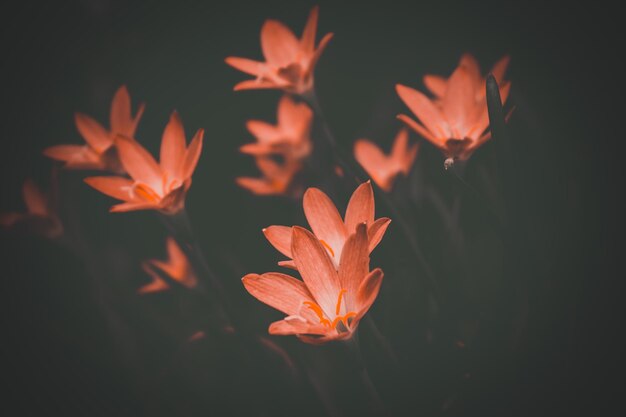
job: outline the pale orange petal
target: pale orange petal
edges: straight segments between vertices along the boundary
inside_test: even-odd
[[[272,323],[269,327],[268,332],[273,335],[289,335],[312,334],[324,335],[328,332],[327,328],[319,325],[315,325],[310,323],[303,318],[296,316],[290,316],[283,320]]]
[[[357,295],[358,314],[355,319],[359,319],[366,313],[377,298],[384,275],[383,271],[379,268],[377,268],[369,273],[363,280],[359,288]]]
[[[201,154],[203,143],[204,129],[199,129],[196,133],[189,146],[186,152],[182,167],[182,174],[181,179],[185,180],[191,177],[196,168]]]
[[[388,227],[392,220],[388,218],[380,218],[375,221],[370,225],[368,229],[369,247],[370,252],[379,244],[383,237]]]
[[[356,311],[359,306],[355,305],[356,296],[361,283],[369,271],[369,253],[367,228],[364,223],[360,223],[356,228],[356,232],[349,237],[346,242],[343,249],[338,274],[342,289],[346,289],[348,295],[346,298],[346,311]]]
[[[424,85],[438,98],[442,98],[445,94],[447,86],[447,80],[441,76],[433,75],[425,75],[423,78]]]
[[[309,64],[308,72],[311,73],[316,65],[323,52],[334,35],[333,33],[328,33],[323,37],[318,46]]]
[[[341,288],[338,276],[333,263],[327,251],[316,237],[307,230],[300,227],[294,226],[292,232],[292,246],[291,250],[294,262],[304,281],[307,287],[319,306],[323,309],[327,316],[331,317],[336,306],[337,298]]]
[[[291,30],[282,23],[278,21],[269,19],[265,22],[261,30],[261,42],[262,50],[267,62],[278,67],[283,67],[293,62],[298,54],[299,46],[299,42]]]
[[[463,66],[459,66],[454,72],[448,81],[448,86],[442,102],[442,108],[446,119],[451,129],[452,138],[458,139],[462,139],[466,137],[467,131],[471,128],[472,120],[475,110],[475,86],[468,70]]]
[[[288,84],[278,84],[274,82],[265,80],[258,80],[246,80],[239,83],[234,86],[234,91],[239,91],[255,89],[269,89],[280,88]]]
[[[306,53],[313,53],[315,46],[315,41],[318,22],[319,10],[319,6],[314,6],[309,15],[305,28],[304,28],[301,40],[301,46],[302,50]]]
[[[224,60],[227,64],[239,70],[248,74],[257,76],[261,74],[265,71],[266,65],[265,63],[245,58],[235,57],[229,57]]]
[[[239,177],[234,181],[240,186],[248,190],[257,195],[276,195],[283,194],[287,187],[280,187],[264,178],[243,177]]]
[[[305,193],[303,199],[303,204],[304,212],[308,222],[316,236],[327,244],[336,251],[342,247],[346,237],[346,229],[342,219],[334,204],[327,195],[317,188],[309,188]]]
[[[181,169],[186,150],[186,142],[184,128],[178,114],[175,110],[171,115],[168,123],[163,132],[160,150],[160,164],[162,169],[170,174],[175,178],[180,178]]]
[[[402,165],[402,162],[405,158],[408,149],[408,145],[409,135],[407,129],[403,127],[397,134],[394,140],[390,154],[390,157],[400,165]]]
[[[134,125],[131,114],[131,100],[126,86],[121,86],[116,92],[111,103],[110,116],[110,125],[111,131],[115,134],[121,134],[127,136],[133,137],[134,133]]]
[[[103,126],[91,117],[81,113],[75,113],[75,123],[78,131],[88,144],[99,153],[102,153],[112,146],[113,142],[111,135]]]
[[[123,203],[115,205],[110,208],[110,212],[124,212],[144,210],[158,210],[162,207],[154,203],[130,202],[126,202],[128,203]]]
[[[263,229],[263,232],[268,241],[280,252],[286,256],[292,259],[291,248],[291,240],[292,231],[291,227],[274,225]]]
[[[24,182],[22,190],[24,201],[26,206],[29,213],[43,216],[47,216],[49,213],[48,204],[47,200],[45,196],[32,180],[29,179]]]
[[[419,119],[428,130],[436,137],[449,137],[450,133],[447,123],[440,111],[424,94],[414,89],[398,84],[396,87],[397,92],[400,97],[409,108]]]
[[[413,129],[417,133],[421,135],[421,136],[437,146],[442,146],[445,140],[436,137],[429,131],[423,126],[414,120],[403,114],[401,114],[396,117],[403,122],[409,127]]]
[[[84,182],[102,193],[119,200],[128,201],[137,201],[137,199],[134,195],[133,190],[134,182],[128,178],[110,176],[108,177],[89,177],[84,179]]]
[[[474,88],[479,88],[482,78],[479,64],[478,63],[474,56],[468,53],[464,53],[460,58],[458,67],[464,67],[469,75]]]
[[[168,263],[175,271],[179,272],[175,275],[181,276],[183,271],[187,271],[190,267],[188,258],[187,257],[174,238],[170,236],[166,241],[166,246],[168,257]]]
[[[88,145],[57,145],[47,148],[43,151],[44,155],[48,157],[56,160],[65,162],[67,168],[98,169],[103,169],[105,165],[101,158],[101,156]]]
[[[281,130],[275,126],[270,124],[263,121],[255,120],[249,120],[246,124],[248,131],[257,139],[259,143],[270,143],[275,141],[280,138],[282,134]]]
[[[147,184],[156,191],[162,189],[163,182],[161,169],[151,154],[143,147],[139,143],[133,139],[121,136],[116,136],[115,142],[120,160],[126,171],[131,177],[137,181]]]
[[[510,56],[506,55],[500,59],[491,69],[491,73],[495,78],[498,84],[500,84],[503,82],[506,71],[510,62]],[[506,100],[502,99],[503,103]]]
[[[376,144],[364,139],[360,139],[355,142],[354,149],[355,158],[375,182],[378,185],[385,191],[390,191],[390,182],[389,161],[387,157]]]
[[[149,262],[143,262],[142,265],[142,269],[152,278],[152,282],[144,285],[138,289],[138,294],[144,294],[158,292],[166,290],[170,287],[167,282],[160,277],[159,273],[154,270],[152,264]]]
[[[297,314],[305,301],[315,302],[305,283],[288,275],[277,273],[266,273],[261,275],[255,274],[247,274],[242,280],[244,286],[249,293],[260,301],[288,315],[292,315]]]
[[[349,234],[355,233],[357,226],[362,223],[369,225],[374,222],[375,206],[373,190],[370,182],[368,181],[359,186],[353,193],[347,207],[345,217],[345,226],[348,233]]]

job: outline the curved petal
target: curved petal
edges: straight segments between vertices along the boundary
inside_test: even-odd
[[[263,233],[272,246],[284,255],[292,259],[291,247],[292,237],[292,227],[274,225],[263,229]]]
[[[311,324],[303,318],[296,316],[290,316],[282,320],[272,323],[269,327],[268,332],[273,335],[295,335],[306,334],[323,335],[328,333],[328,329],[323,326]]]
[[[132,137],[134,134],[134,122],[131,115],[131,102],[129,93],[125,85],[122,85],[116,92],[111,103],[110,114],[110,126],[112,134],[120,134]]]
[[[248,274],[242,278],[243,285],[249,293],[260,301],[288,315],[293,315],[297,314],[305,301],[315,302],[313,298],[304,282],[285,274],[277,273],[272,273],[261,274]]]
[[[349,311],[356,311],[358,308],[356,301],[357,294],[361,283],[369,272],[369,253],[367,228],[364,223],[360,223],[356,229],[356,233],[352,234],[347,240],[343,248],[338,274],[342,289],[347,290],[345,306],[346,310],[341,312],[342,315]]]
[[[128,202],[115,205],[110,208],[110,212],[123,212],[145,210],[158,210],[161,208],[157,204],[153,203],[133,202]]]
[[[252,75],[257,76],[261,74],[265,71],[266,67],[265,63],[245,58],[235,57],[229,57],[224,60],[227,64],[245,73]]]
[[[334,35],[333,33],[328,33],[323,37],[313,55],[309,63],[309,67],[306,70],[306,76],[309,76],[313,71],[323,52]]]
[[[302,36],[300,43],[302,50],[306,53],[313,53],[315,46],[315,41],[318,22],[319,10],[319,6],[315,5],[312,9],[307,20]]]
[[[494,65],[491,70],[491,74],[493,75],[499,85],[503,82],[506,71],[510,62],[510,56],[505,55],[498,61]],[[504,98],[502,101],[505,102]]]
[[[246,124],[248,131],[256,138],[259,143],[269,143],[277,141],[280,137],[282,133],[276,126],[270,124],[263,121],[255,120],[249,120]]]
[[[448,86],[442,102],[442,108],[446,119],[452,131],[452,138],[463,139],[466,135],[471,125],[475,110],[475,88],[474,81],[471,77],[470,72],[463,66],[459,66],[454,72],[448,81]]]
[[[234,86],[234,91],[239,91],[255,89],[268,89],[281,88],[284,86],[274,82],[266,80],[258,79],[254,79],[252,80],[246,80],[239,83]]]
[[[261,30],[261,44],[263,53],[268,63],[278,67],[283,67],[294,61],[299,51],[299,42],[291,30],[282,23],[275,20],[269,19],[264,24]]]
[[[305,193],[303,199],[303,206],[305,215],[310,226],[317,238],[324,241],[328,245],[335,251],[337,258],[346,238],[346,229],[342,219],[334,204],[327,195],[317,188],[309,188]]]
[[[111,135],[101,124],[89,116],[81,113],[75,113],[75,124],[80,134],[91,147],[99,153],[103,153],[112,146],[113,142]]]
[[[445,143],[445,139],[436,137],[422,125],[404,114],[401,114],[396,117],[403,122],[409,127],[413,129],[413,130],[424,138],[432,143],[436,146],[441,146]]]
[[[447,80],[441,76],[435,75],[429,75],[431,74],[423,76],[423,82],[427,89],[431,91],[436,98],[442,98],[445,94],[447,86]]]
[[[48,157],[56,160],[66,162],[66,168],[72,168],[97,169],[104,169],[105,165],[101,158],[101,156],[88,145],[55,145],[44,150],[43,154]]]
[[[390,154],[391,159],[395,161],[399,166],[403,166],[402,161],[406,160],[406,155],[408,151],[408,144],[409,136],[407,128],[402,128],[397,134],[394,140]]]
[[[84,179],[84,182],[104,194],[119,200],[131,202],[137,200],[133,192],[134,182],[129,179],[121,177],[112,177],[89,177]]]
[[[369,251],[372,252],[375,247],[379,244],[383,237],[388,227],[391,222],[391,219],[384,217],[378,219],[371,224],[368,229]]]
[[[450,132],[447,123],[440,111],[424,94],[418,91],[400,84],[395,86],[397,93],[403,101],[409,108],[419,119],[427,129],[437,137],[450,137]]]
[[[360,320],[369,309],[377,297],[381,286],[384,275],[383,271],[379,268],[377,268],[369,273],[362,282],[357,293],[356,301],[358,308],[357,316],[354,320]]]
[[[170,115],[170,119],[163,132],[160,150],[160,163],[162,170],[169,172],[174,178],[180,178],[181,169],[186,150],[186,142],[184,128],[178,113],[175,111]]]
[[[341,289],[339,279],[333,263],[328,253],[317,238],[311,233],[305,229],[295,226],[292,231],[292,245],[291,250],[294,262],[303,279],[304,282],[318,304],[328,317],[333,317],[338,295]]]
[[[354,233],[358,225],[362,223],[369,225],[374,222],[375,206],[373,190],[370,182],[368,181],[359,186],[353,193],[347,207],[345,217],[345,224],[348,234]]]
[[[389,161],[386,155],[373,143],[364,139],[360,139],[355,142],[354,149],[355,158],[375,182],[385,191],[389,191],[391,187],[389,167]],[[348,230],[353,230],[352,226],[348,226]]]
[[[24,201],[26,206],[29,213],[44,216],[48,216],[49,214],[48,203],[46,197],[32,180],[29,179],[24,182],[22,190]]]
[[[151,154],[135,140],[130,138],[118,135],[115,139],[115,142],[120,160],[127,173],[135,180],[145,183],[158,192],[162,190],[163,182],[161,169]]]
[[[180,179],[184,181],[191,177],[196,168],[202,151],[204,130],[200,128],[196,133],[189,146],[186,151],[184,160],[182,164],[182,171]]]

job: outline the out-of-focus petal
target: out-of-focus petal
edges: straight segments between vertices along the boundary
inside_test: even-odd
[[[294,60],[298,53],[299,49],[299,42],[291,30],[282,23],[275,20],[269,19],[264,24],[261,30],[261,42],[262,50],[267,62],[278,67],[286,66]]]
[[[432,143],[437,146],[441,146],[443,142],[442,138],[435,137],[432,133],[419,123],[404,114],[401,114],[396,117],[403,122],[409,127],[413,129],[414,131]]]
[[[45,216],[49,215],[48,203],[45,196],[32,180],[28,179],[23,184],[22,192],[25,204],[29,213],[38,215]]]
[[[134,181],[126,178],[110,176],[108,177],[89,177],[84,179],[84,182],[102,193],[119,200],[128,201],[136,200],[133,191]]]
[[[77,129],[81,135],[90,146],[99,153],[104,153],[113,143],[111,135],[101,124],[89,116],[81,113],[75,113],[75,122]]]
[[[176,178],[180,178],[181,165],[184,159],[186,150],[186,142],[184,128],[178,114],[175,110],[171,115],[168,123],[163,132],[160,151],[160,162],[162,170],[170,173]]]
[[[186,152],[182,170],[181,179],[185,180],[191,177],[196,168],[202,151],[204,130],[200,128],[196,133],[189,146]]]
[[[235,57],[228,57],[225,61],[227,64],[239,70],[248,74],[257,76],[265,71],[266,65],[265,63],[245,58]]]
[[[133,139],[118,135],[115,139],[115,143],[117,147],[120,160],[126,171],[133,179],[147,184],[152,188],[156,190],[161,190],[163,185],[163,180],[160,167],[157,163],[152,155],[136,141]]]
[[[283,86],[278,84],[277,83],[265,80],[245,80],[235,85],[234,91],[238,91],[256,89],[268,89],[279,88]]]
[[[424,85],[430,90],[433,95],[438,98],[442,98],[445,94],[447,86],[447,80],[441,76],[433,75],[425,75],[423,78]]]
[[[448,85],[442,103],[443,112],[448,124],[451,129],[451,137],[457,139],[463,139],[471,126],[472,120],[475,110],[475,86],[468,70],[464,66],[459,66],[454,72],[448,81]]]
[[[301,47],[304,52],[312,54],[315,48],[315,41],[318,22],[319,6],[314,6],[310,13],[302,35],[301,42]]]
[[[391,190],[391,183],[389,180],[389,161],[387,157],[377,145],[372,142],[365,139],[360,139],[355,142],[354,149],[355,158],[377,185],[387,192]],[[348,230],[352,230],[351,226]]]
[[[400,97],[409,108],[419,119],[426,128],[436,137],[449,137],[450,133],[447,122],[439,110],[423,93],[408,87],[398,84],[396,87],[397,92]]]

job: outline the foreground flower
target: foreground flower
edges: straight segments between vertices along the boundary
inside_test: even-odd
[[[0,225],[7,228],[18,227],[23,227],[28,231],[52,239],[60,236],[63,232],[63,228],[54,208],[50,198],[45,195],[41,191],[32,180],[26,180],[23,185],[22,192],[27,211],[24,213],[13,212],[7,213],[0,213]]]
[[[262,174],[262,177],[257,178],[251,177],[240,177],[236,179],[237,184],[257,195],[283,195],[288,194],[291,188],[292,181],[301,168],[301,164],[295,161],[287,160],[282,163],[278,163],[270,158],[262,157],[256,157],[256,164]]]
[[[261,44],[265,62],[256,61],[244,58],[232,57],[226,58],[226,63],[243,72],[253,75],[257,79],[244,81],[235,86],[235,91],[250,89],[282,89],[290,93],[305,94],[313,88],[313,72],[318,59],[332,37],[332,33],[325,35],[315,49],[315,42],[319,8],[313,7],[300,40],[297,39],[293,32],[282,23],[275,20],[267,20],[264,24],[261,31]]]
[[[142,263],[142,267],[146,273],[151,276],[152,282],[141,287],[138,291],[141,294],[156,292],[165,290],[169,288],[169,284],[160,276],[164,274],[173,280],[188,288],[194,288],[197,284],[197,278],[189,262],[187,257],[177,243],[174,238],[169,237],[166,243],[168,258],[166,261],[154,259],[148,260]]]
[[[400,97],[419,120],[418,122],[404,114],[397,117],[441,150],[447,158],[446,167],[455,160],[467,160],[473,152],[491,137],[491,133],[487,131],[489,124],[489,120],[485,94],[485,82],[481,75],[474,59],[466,54],[461,60],[458,66],[448,80],[440,78],[427,78],[426,85],[435,92],[435,99],[431,100],[424,94],[411,88],[398,84],[396,89]],[[500,89],[503,102],[507,99],[511,84],[505,81]],[[500,61],[496,68],[502,78],[507,61]]]
[[[75,123],[78,130],[85,141],[86,145],[56,145],[44,150],[44,154],[53,159],[65,162],[65,167],[73,169],[85,169],[108,170],[115,172],[123,172],[113,146],[115,137],[119,135],[130,137],[134,136],[138,123],[143,113],[145,105],[141,104],[135,116],[132,116],[130,96],[126,87],[122,86],[117,90],[112,101],[110,113],[110,130],[106,129],[98,122],[92,118],[81,113],[75,113]]]
[[[121,212],[137,210],[154,209],[166,214],[175,214],[184,208],[185,196],[191,184],[192,176],[198,162],[202,148],[204,130],[199,129],[187,148],[183,125],[178,115],[175,111],[171,116],[163,134],[160,152],[160,165],[149,152],[133,139],[122,136],[116,137],[115,142],[122,165],[131,178],[115,177],[94,177],[86,178],[85,182],[102,193],[125,202],[111,207],[111,212]]]
[[[408,175],[410,170],[417,155],[418,147],[418,143],[410,146],[408,140],[408,131],[405,129],[401,129],[395,139],[389,156],[385,155],[377,145],[365,139],[360,139],[355,142],[354,150],[355,158],[380,188],[387,192],[391,191],[395,179],[400,174]]]
[[[367,226],[361,223],[356,228],[355,232],[347,238],[338,271],[327,250],[315,235],[305,229],[295,226],[292,230],[290,251],[293,255],[295,264],[302,277],[302,281],[288,275],[278,273],[254,274],[246,275],[242,280],[248,292],[262,302],[286,314],[285,319],[272,323],[269,327],[269,333],[275,335],[296,335],[307,343],[320,344],[335,340],[347,339],[352,336],[362,318],[377,298],[384,274],[380,268],[369,272],[369,248]]]
[[[327,195],[317,188],[309,188],[305,193],[303,199],[304,213],[311,228],[316,237],[329,254],[335,269],[339,269],[345,244],[349,236],[355,232],[357,225],[365,224],[367,228],[368,254],[378,245],[384,235],[391,220],[387,218],[380,218],[374,221],[375,211],[375,204],[372,186],[369,181],[360,185],[353,193],[347,207],[344,220],[342,219],[336,207]],[[292,238],[291,227],[283,226],[271,226],[262,230],[270,243],[280,252],[291,259],[294,258],[292,251]],[[292,260],[279,262],[279,265],[293,268],[297,266]]]
[[[305,158],[311,153],[312,147],[310,137],[310,133],[313,116],[311,109],[304,103],[296,103],[289,96],[285,95],[281,99],[278,105],[276,126],[262,121],[253,120],[247,121],[247,127],[251,134],[256,137],[258,142],[244,145],[240,148],[241,152],[258,156],[265,156],[279,154],[286,159],[299,160]]]

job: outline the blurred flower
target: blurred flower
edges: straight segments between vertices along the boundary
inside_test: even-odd
[[[397,176],[401,173],[407,176],[417,155],[418,148],[418,144],[410,146],[408,142],[408,131],[402,128],[398,133],[394,141],[391,152],[389,156],[385,155],[377,145],[365,139],[360,139],[355,142],[354,150],[355,158],[366,171],[378,186],[387,192],[391,191],[394,182]]]
[[[383,277],[382,269],[369,270],[369,248],[367,227],[363,222],[356,226],[356,231],[347,238],[338,271],[326,248],[311,232],[299,227],[293,227],[290,251],[293,255],[295,264],[302,277],[302,281],[282,273],[248,274],[242,280],[248,292],[262,302],[286,314],[285,319],[272,323],[269,327],[269,333],[275,335],[296,335],[306,343],[320,344],[335,340],[349,339],[357,328],[359,322],[374,302],[379,292]]]
[[[417,90],[398,84],[396,89],[400,97],[419,120],[418,122],[403,114],[397,117],[422,136],[439,148],[449,160],[446,164],[457,159],[462,160],[468,159],[474,151],[491,137],[491,133],[486,131],[489,125],[489,120],[485,94],[485,80],[481,75],[478,65],[471,55],[465,54],[454,72],[448,80],[435,76],[426,76],[424,82],[436,97],[432,100]],[[497,63],[493,70],[498,78],[502,79],[508,62],[506,57]],[[510,88],[510,82],[500,82],[502,101],[506,101]]]
[[[201,154],[204,132],[202,128],[197,131],[187,148],[185,134],[182,123],[177,113],[173,112],[163,133],[160,154],[160,164],[156,162],[152,155],[135,140],[124,136],[117,136],[115,142],[122,165],[131,178],[115,177],[94,177],[86,178],[85,182],[99,191],[114,198],[125,202],[111,207],[111,212],[120,212],[149,209],[157,210],[165,214],[175,214],[184,208],[185,196],[191,184],[192,176]]]
[[[301,39],[297,39],[293,32],[282,23],[275,20],[266,20],[261,31],[261,45],[265,62],[256,61],[244,58],[232,57],[226,58],[226,63],[243,72],[253,75],[257,79],[244,81],[235,86],[235,91],[250,89],[282,89],[290,93],[305,94],[313,88],[313,72],[318,59],[334,34],[330,33],[324,36],[316,49],[315,42],[319,9],[316,5],[311,11]]]
[[[6,213],[0,213],[0,225],[7,228],[18,227],[23,227],[28,231],[52,239],[60,236],[63,232],[63,227],[50,198],[45,195],[41,191],[32,180],[29,179],[24,182],[22,190],[27,212],[23,213],[14,212]]]
[[[266,157],[256,157],[256,164],[263,176],[259,178],[247,177],[240,177],[236,179],[237,184],[257,195],[283,195],[289,193],[294,176],[301,170],[301,164],[295,161],[290,160],[286,160],[282,163],[277,162],[270,158]]]
[[[56,160],[65,162],[65,167],[73,169],[85,169],[108,170],[120,173],[124,173],[113,146],[115,137],[119,135],[130,137],[134,136],[138,123],[144,111],[145,105],[141,104],[134,118],[132,115],[130,96],[125,85],[117,90],[112,101],[110,115],[110,130],[105,129],[101,124],[89,116],[79,113],[75,113],[75,123],[78,130],[85,141],[86,145],[58,145],[50,147],[44,150],[44,155]]]
[[[153,259],[145,261],[141,264],[144,271],[151,276],[152,282],[141,287],[138,291],[141,294],[162,291],[168,289],[170,285],[160,275],[165,274],[171,279],[188,288],[194,288],[197,284],[197,278],[189,262],[187,257],[176,242],[174,238],[168,237],[166,243],[168,259],[164,261]]]
[[[310,137],[311,124],[313,119],[313,114],[310,108],[304,103],[296,103],[289,96],[285,95],[279,100],[277,115],[277,125],[272,125],[263,121],[253,120],[247,121],[247,127],[251,134],[256,137],[258,142],[244,145],[240,148],[241,152],[258,156],[265,156],[278,154],[282,155],[285,159],[298,160],[305,158],[311,153],[312,147]]]
[[[339,268],[343,250],[349,236],[355,232],[357,225],[364,223],[367,227],[368,246],[369,254],[378,244],[384,235],[391,220],[387,218],[380,218],[374,221],[375,205],[372,187],[369,181],[360,185],[351,196],[345,215],[345,221],[341,217],[336,207],[327,195],[317,188],[309,188],[305,193],[303,199],[304,213],[313,232],[322,246],[326,249],[335,268]],[[263,232],[270,243],[280,252],[291,259],[292,255],[292,227],[274,225],[264,229]],[[295,268],[296,264],[292,260],[279,262],[280,266]]]

